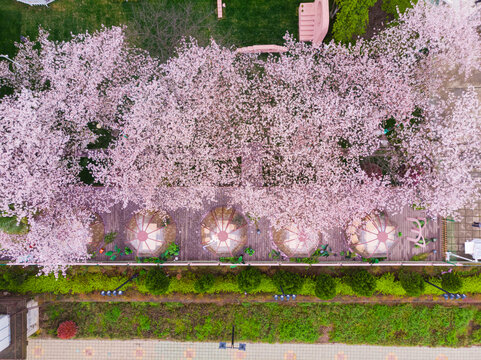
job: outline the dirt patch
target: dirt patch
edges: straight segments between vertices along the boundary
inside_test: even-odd
[[[330,343],[330,339],[329,335],[330,333],[333,329],[333,325],[332,324],[328,326],[323,326],[321,329],[321,335],[318,340],[317,343]]]
[[[361,35],[360,37],[367,40],[372,38],[378,31],[384,29],[386,24],[394,18],[382,10],[381,6],[382,4],[382,0],[378,0],[374,6],[369,10],[369,22],[367,26],[365,34]]]

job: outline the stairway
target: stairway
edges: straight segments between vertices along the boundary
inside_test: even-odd
[[[315,13],[315,3],[301,3],[299,7],[299,41],[312,41],[314,37]]]

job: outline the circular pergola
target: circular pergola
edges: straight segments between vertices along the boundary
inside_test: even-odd
[[[92,234],[87,243],[88,250],[91,251],[95,251],[101,244],[104,238],[105,231],[104,226],[102,219],[99,214],[95,213],[94,212],[92,221],[90,224],[90,229]]]
[[[281,250],[288,256],[293,257],[309,257],[317,248],[320,241],[320,234],[312,229],[303,229],[294,223],[288,226],[273,232],[273,238],[274,242],[278,247]]]
[[[166,250],[169,244],[174,242],[176,237],[176,225],[168,215],[155,211],[147,211],[137,213],[133,216],[127,226],[127,238],[129,245],[138,257],[157,257]]]
[[[201,240],[203,247],[207,249],[211,252],[219,256],[234,256],[246,246],[247,242],[247,222],[243,216],[232,208],[228,207],[217,207],[208,213],[201,223]]]
[[[347,230],[347,234],[353,250],[360,255],[367,258],[376,257],[387,257],[391,248],[395,245],[398,240],[396,236],[396,227],[388,221],[387,215],[375,214],[370,214],[362,221],[355,221]]]

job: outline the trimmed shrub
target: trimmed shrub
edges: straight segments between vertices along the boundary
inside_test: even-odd
[[[362,296],[366,296],[368,297],[373,295],[376,289],[376,278],[372,274],[362,268],[361,270],[356,270],[350,273],[347,277],[347,281],[349,285],[356,294]]]
[[[421,275],[415,272],[401,271],[399,278],[402,286],[408,296],[420,296],[424,291],[425,287],[425,283]]]
[[[351,42],[355,35],[363,35],[366,31],[366,27],[369,21],[369,11],[371,7],[373,7],[377,0],[335,0],[339,5],[339,11],[337,14],[335,22],[333,26],[333,36],[336,42],[340,42],[345,44]]]
[[[72,321],[67,321],[60,323],[60,324],[57,330],[57,336],[62,339],[69,339],[73,338],[76,334],[78,329],[76,323]]]
[[[246,292],[251,292],[255,290],[259,287],[262,278],[262,274],[258,268],[249,266],[243,270],[238,274],[237,279],[237,283],[240,290]]]
[[[281,270],[274,274],[273,279],[274,284],[276,285],[279,291],[281,291],[281,286],[285,294],[300,294],[304,281],[304,279],[298,274],[289,272]]]
[[[326,300],[331,299],[336,296],[336,283],[334,279],[330,276],[326,274],[320,274],[316,277],[315,288],[315,294],[318,298]]]
[[[441,287],[446,290],[450,292],[456,292],[460,290],[462,286],[462,281],[458,274],[454,272],[449,272],[451,273],[446,273],[442,275]]]
[[[163,269],[159,267],[155,267],[148,272],[145,279],[145,284],[147,288],[151,294],[156,295],[165,294],[169,287],[170,283],[170,279],[165,273]]]
[[[194,286],[195,291],[199,293],[204,293],[213,287],[215,280],[214,276],[211,274],[204,274],[199,278],[195,281]]]

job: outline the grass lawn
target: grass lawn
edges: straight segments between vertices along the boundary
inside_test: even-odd
[[[282,45],[284,42],[283,37],[287,31],[298,39],[298,7],[302,0],[228,0],[224,9],[224,17],[220,22],[220,29],[230,30],[232,43],[238,46],[245,46],[257,44],[277,44]]]
[[[50,4],[48,8],[43,6],[35,6],[31,7],[13,0],[0,0],[0,10],[2,14],[0,18],[0,53],[13,55],[15,50],[13,46],[13,41],[19,41],[20,35],[36,37],[39,24],[50,31],[52,40],[69,40],[71,32],[75,34],[87,31],[92,32],[101,28],[102,23],[107,26],[127,24],[132,17],[132,7],[138,6],[143,0],[136,2],[123,2],[119,0],[57,0]],[[229,0],[226,5],[223,19],[217,20],[219,25],[212,33],[213,37],[224,38],[223,33],[230,34],[225,45],[232,45],[243,46],[257,44],[282,44],[284,34],[288,31],[297,37],[298,25],[297,7],[301,0]],[[212,7],[212,17],[217,18],[215,13],[216,5],[215,0],[196,0],[196,5]],[[174,2],[183,0],[171,0]]]
[[[41,25],[50,31],[52,39],[59,40],[69,40],[71,32],[78,33],[97,30],[104,24],[108,26],[125,23],[126,19],[126,15],[125,6],[121,3],[110,0],[59,0],[52,3],[48,7],[42,6],[31,6],[12,0],[0,0],[0,10],[2,14],[0,21],[0,53],[7,53],[13,56],[13,41],[19,41],[20,35],[34,37],[38,34],[38,26]]]
[[[229,338],[232,324],[236,324],[236,337],[239,341],[260,342],[302,342],[306,343],[327,342],[336,342],[352,344],[398,345],[415,346],[464,346],[475,343],[471,334],[473,319],[480,318],[477,308],[446,307],[436,306],[431,307],[406,305],[389,306],[383,305],[340,305],[312,304],[280,305],[275,303],[269,304],[251,304],[231,305],[163,303],[82,303],[62,303],[51,305],[42,312],[40,327],[44,333],[54,336],[60,321],[74,320],[79,326],[78,338],[155,338],[186,341],[216,341]]]

